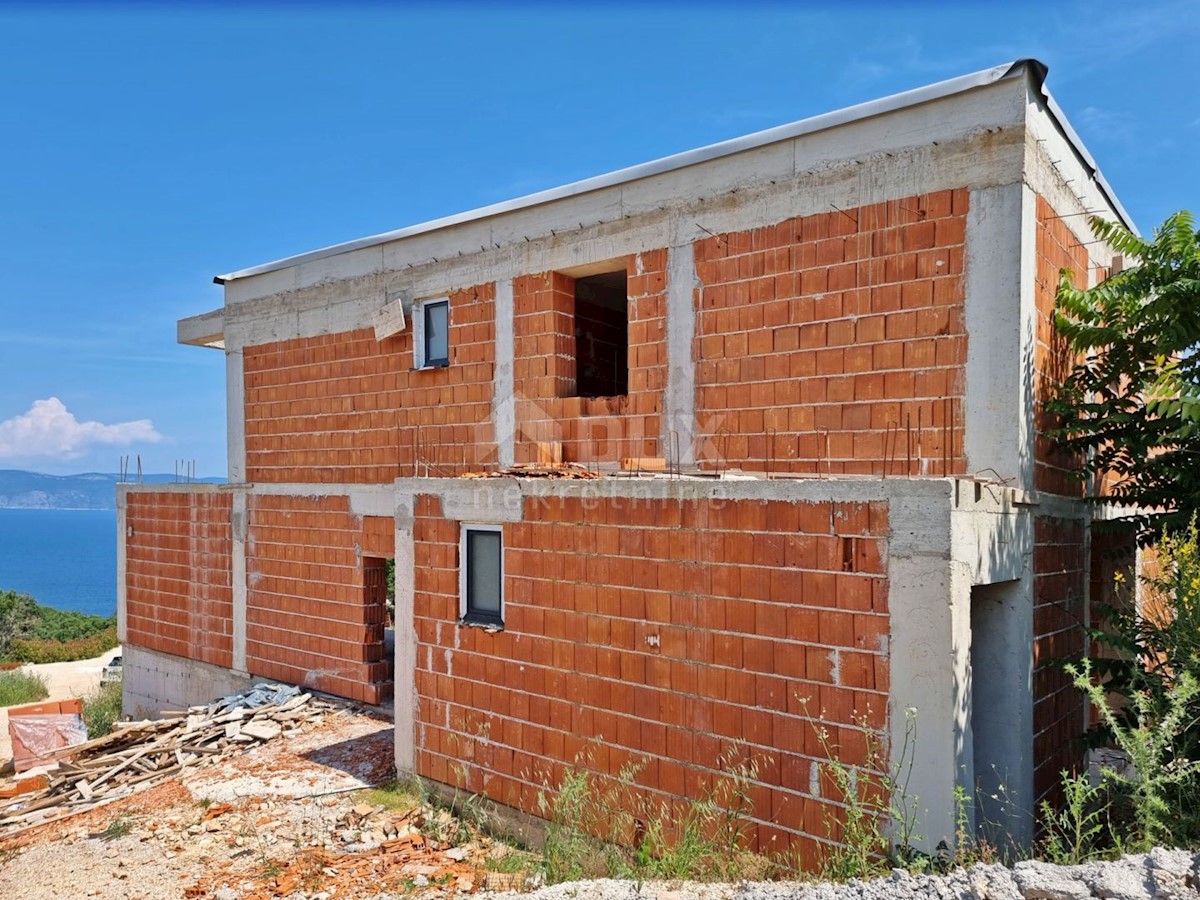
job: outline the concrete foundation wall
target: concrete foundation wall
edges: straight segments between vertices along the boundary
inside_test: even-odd
[[[183,709],[191,705],[207,703],[216,698],[246,689],[259,680],[240,676],[224,668],[195,660],[125,644],[123,648],[123,712],[134,717],[155,717],[162,709]]]

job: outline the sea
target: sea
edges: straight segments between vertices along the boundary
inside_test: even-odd
[[[42,605],[105,616],[116,615],[116,510],[81,510],[0,508],[0,589],[27,593]]]

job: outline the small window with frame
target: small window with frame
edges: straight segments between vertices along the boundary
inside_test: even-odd
[[[414,325],[414,367],[420,369],[449,366],[449,300],[446,296],[417,302],[413,315]]]
[[[497,628],[503,628],[503,590],[504,578],[502,525],[462,524],[460,538],[460,623],[474,624]]]

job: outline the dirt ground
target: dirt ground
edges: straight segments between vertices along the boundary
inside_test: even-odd
[[[22,666],[22,671],[32,671],[40,674],[45,678],[49,692],[47,700],[58,700],[84,697],[99,686],[101,670],[113,657],[121,654],[121,648],[117,647],[95,658],[71,662],[29,665]],[[0,763],[11,758],[11,747],[6,709],[0,707]]]
[[[459,825],[449,814],[402,799],[399,805],[378,802],[392,794],[362,789],[389,781],[393,763],[393,723],[386,719],[348,709],[328,714],[311,730],[293,738],[279,738],[101,808],[0,841],[0,898],[167,898],[249,900],[282,897],[369,897],[392,892],[454,895],[516,884],[488,860],[501,859],[513,851]]]

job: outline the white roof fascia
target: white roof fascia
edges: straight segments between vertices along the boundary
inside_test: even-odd
[[[1013,77],[1031,69],[1050,111],[1124,219],[1128,219],[1089,155],[1044,87],[1047,66],[1034,59],[1022,59],[933,84],[655,160],[528,195],[387,232],[337,244],[217,276],[212,280],[219,284],[276,271],[309,262],[535,206],[642,179],[846,124],[940,99]]]

